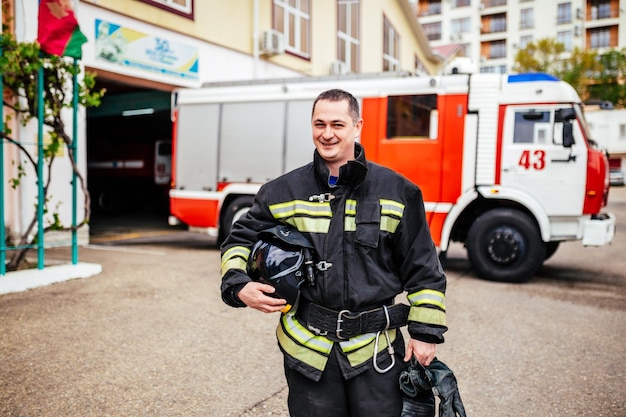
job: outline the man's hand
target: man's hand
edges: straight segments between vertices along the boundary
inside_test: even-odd
[[[410,361],[411,357],[415,356],[419,363],[426,367],[430,365],[435,356],[436,352],[436,344],[424,342],[411,338],[408,343],[404,360],[406,362]]]
[[[286,300],[277,298],[274,298],[267,295],[275,292],[275,288],[269,285],[256,282],[249,282],[241,289],[237,295],[240,300],[248,306],[265,313],[270,313],[280,311],[286,306]]]

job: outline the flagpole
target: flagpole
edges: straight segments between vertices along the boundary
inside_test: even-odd
[[[2,99],[2,104],[0,107],[0,135],[2,136],[0,139],[0,276],[4,276],[6,273],[6,247],[5,224],[5,204],[4,181],[4,122],[3,83],[4,81],[3,76],[0,76],[0,96]],[[0,41],[3,37],[3,12],[0,6]],[[2,53],[2,47],[0,44],[0,56]]]
[[[77,177],[76,170],[78,167],[77,145],[78,139],[78,85],[77,77],[78,69],[77,59],[74,57],[73,91],[73,119],[72,142],[70,152],[72,152],[74,162],[74,166],[72,170],[72,264],[77,264],[78,260],[77,227]]]
[[[44,160],[43,156],[44,151],[43,140],[44,116],[44,86],[44,77],[43,64],[38,71],[38,95],[37,99],[38,125],[38,166],[37,164],[38,192],[37,217],[38,221],[38,240],[37,244],[38,248],[38,269],[44,269],[44,224],[43,220],[44,204],[44,181],[43,168]]]

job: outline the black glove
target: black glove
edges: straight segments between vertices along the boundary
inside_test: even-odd
[[[442,362],[435,358],[425,370],[426,374],[429,375],[435,395],[439,397],[441,401],[439,405],[439,417],[467,417],[458,389],[457,381],[452,371]]]
[[[412,358],[406,370],[401,372],[399,380],[400,388],[404,395],[402,412],[401,417],[435,417],[435,406],[433,392],[440,398],[439,417],[466,417],[465,410],[459,394],[456,378],[451,370],[442,362],[435,358],[429,366],[425,368],[418,361]]]
[[[435,417],[435,400],[430,380],[426,373],[425,368],[414,359],[413,357],[404,371],[401,372],[399,379],[400,388],[403,394],[403,407],[400,417]]]

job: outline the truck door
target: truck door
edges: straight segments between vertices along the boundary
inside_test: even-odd
[[[587,162],[587,146],[571,107],[560,110],[554,106],[536,106],[510,106],[505,108],[502,138],[500,184],[525,193],[541,204],[549,215],[554,216],[581,215],[583,209]]]

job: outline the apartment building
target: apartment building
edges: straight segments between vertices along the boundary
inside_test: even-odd
[[[533,41],[544,38],[553,38],[564,44],[566,53],[577,47],[585,49],[593,49],[602,52],[612,48],[626,48],[626,0],[422,0],[418,0],[417,5],[418,18],[433,48],[454,44],[459,46],[461,55],[471,58],[480,72],[491,72],[504,73],[512,70],[517,51]]]
[[[116,184],[113,172],[123,166],[139,166],[138,157],[131,153],[130,146],[143,145],[159,146],[171,138],[171,92],[180,87],[197,87],[212,82],[353,73],[372,73],[388,71],[403,71],[425,75],[438,74],[442,58],[432,52],[409,0],[75,0],[71,1],[81,29],[88,39],[82,49],[81,69],[96,73],[98,86],[107,90],[100,107],[79,112],[78,127],[79,166],[84,168],[92,197],[93,217],[109,206],[111,194],[120,188],[116,185],[107,190],[95,189],[95,164],[101,170],[109,160],[111,176],[102,178],[101,184]],[[35,41],[37,33],[38,0],[1,0],[4,8],[3,20],[19,41]],[[12,236],[19,235],[29,220],[37,193],[36,181],[26,178],[20,191],[5,190],[5,218]],[[68,175],[54,174],[60,181],[51,185],[51,206],[71,207]],[[19,152],[7,146],[4,159],[5,178],[14,178]],[[36,138],[36,124],[21,126],[13,120],[11,127],[18,137]],[[59,155],[57,164],[66,172],[67,155]],[[71,223],[68,209],[60,214],[63,224]],[[106,160],[94,160],[105,151],[109,153]],[[124,198],[139,195],[130,191]],[[82,212],[80,197],[78,211]]]

